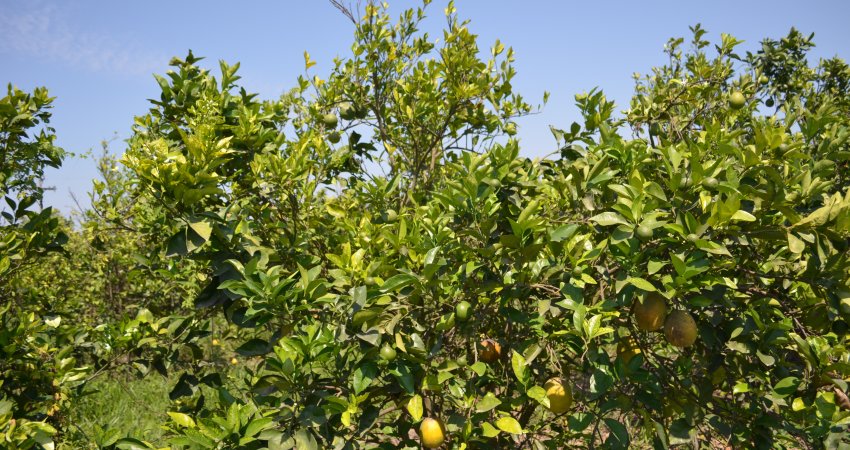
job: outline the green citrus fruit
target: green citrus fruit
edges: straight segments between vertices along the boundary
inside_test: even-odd
[[[732,109],[736,110],[740,109],[746,105],[746,99],[743,94],[739,91],[733,91],[729,98],[729,105]]]
[[[662,134],[662,130],[661,126],[657,123],[652,123],[649,128],[650,134],[654,136],[658,136]]]
[[[380,350],[380,358],[388,362],[392,361],[396,358],[397,354],[396,350],[387,344],[384,344]]]
[[[637,226],[636,233],[639,239],[644,240],[648,240],[652,238],[654,233],[653,229],[645,225]]]
[[[517,131],[516,124],[511,122],[511,123],[506,124],[504,128],[504,132],[509,135],[515,135]]]
[[[577,279],[582,277],[583,273],[583,269],[581,266],[577,266],[572,269],[571,274],[572,278],[576,278]]]
[[[462,301],[457,304],[455,308],[455,312],[457,320],[461,322],[465,322],[469,318],[471,305],[468,301]]]
[[[719,182],[716,178],[712,177],[707,177],[702,180],[702,186],[707,189],[714,189],[718,186]]]
[[[356,118],[356,111],[354,107],[349,102],[345,102],[339,105],[339,113],[340,117],[344,120],[352,120]]]
[[[328,135],[328,141],[334,144],[338,143],[340,141],[341,137],[340,133],[339,133],[335,131]]]
[[[330,113],[323,115],[322,120],[322,121],[326,128],[334,128],[337,126],[338,122],[337,116],[331,113]]]

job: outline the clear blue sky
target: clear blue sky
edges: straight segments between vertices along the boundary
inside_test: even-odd
[[[184,56],[188,48],[207,58],[207,66],[215,68],[219,59],[242,63],[243,85],[269,99],[290,88],[303,69],[303,53],[306,49],[319,64],[311,71],[325,76],[335,56],[348,56],[353,25],[325,0],[206,1],[0,0],[0,82],[10,82],[24,90],[45,85],[56,98],[52,125],[56,128],[59,144],[71,152],[99,151],[101,140],[118,137],[111,145],[112,152],[121,153],[134,116],[147,112],[147,99],[156,97],[159,91],[151,73],[163,73],[171,56]],[[610,1],[458,0],[456,4],[461,17],[471,19],[470,29],[479,35],[481,48],[488,48],[496,38],[516,49],[518,74],[514,87],[536,105],[545,90],[552,94],[544,113],[521,120],[519,132],[524,155],[534,157],[555,150],[548,125],[566,127],[577,117],[572,95],[599,86],[624,109],[633,88],[632,74],[664,63],[663,46],[671,36],[689,37],[688,26],[700,22],[715,42],[723,31],[744,40],[743,50],[756,50],[764,37],[780,38],[793,26],[815,36],[814,58],[838,56],[850,60],[850,1],[729,1],[699,2],[667,1]],[[69,159],[61,170],[49,172],[45,185],[57,187],[44,202],[68,213],[73,207],[70,191],[86,206],[94,170],[93,160]],[[425,28],[436,38],[443,24],[445,1],[436,0],[430,6]],[[394,14],[419,2],[408,0],[390,0]]]

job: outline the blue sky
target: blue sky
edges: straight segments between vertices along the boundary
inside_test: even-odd
[[[297,76],[303,73],[303,52],[307,50],[318,64],[311,73],[326,75],[334,57],[348,55],[353,31],[352,24],[325,0],[292,0],[228,2],[215,0],[198,1],[0,0],[0,80],[27,90],[45,85],[56,98],[53,121],[59,144],[71,152],[99,151],[101,140],[117,138],[110,145],[112,152],[121,153],[134,116],[146,113],[148,100],[160,92],[151,74],[164,72],[171,56],[184,56],[188,49],[207,58],[207,67],[217,67],[217,59],[242,63],[242,84],[266,98],[274,98],[293,85]],[[632,74],[664,63],[663,46],[671,36],[689,37],[688,25],[702,23],[712,41],[718,41],[721,31],[745,40],[741,50],[756,50],[764,37],[782,38],[793,25],[805,33],[815,32],[814,58],[838,56],[850,60],[850,2],[844,1],[615,1],[575,2],[563,1],[456,0],[460,17],[471,19],[470,29],[479,35],[482,49],[497,39],[515,48],[518,73],[514,87],[536,105],[546,90],[552,94],[543,113],[520,120],[519,136],[525,156],[540,156],[555,149],[549,126],[567,127],[577,116],[572,95],[599,86],[624,109],[633,90]],[[95,170],[92,159],[68,159],[62,169],[48,173],[45,185],[57,188],[44,201],[67,213],[74,208],[71,191],[85,207]],[[436,38],[444,22],[445,1],[435,0],[429,7],[425,28]],[[420,2],[390,0],[394,14]]]

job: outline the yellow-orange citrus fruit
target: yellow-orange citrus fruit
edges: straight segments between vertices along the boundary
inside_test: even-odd
[[[497,361],[501,356],[501,345],[494,340],[490,339],[483,339],[480,344],[482,348],[480,352],[480,359],[485,362],[489,363]]]
[[[628,365],[635,355],[642,353],[637,343],[637,342],[633,336],[629,336],[621,339],[618,344],[617,349],[617,353],[618,357],[622,360],[624,364]]]
[[[644,298],[642,302],[638,299],[634,301],[633,312],[638,328],[647,331],[656,331],[663,327],[667,312],[666,301],[664,297],[657,293],[651,292]]]
[[[556,377],[547,381],[544,386],[545,391],[550,404],[549,409],[555,414],[562,414],[568,411],[573,402],[572,393],[570,387],[564,385],[562,379]]]
[[[424,418],[420,426],[420,435],[422,443],[425,448],[436,448],[443,444],[445,440],[446,434],[445,426],[440,419],[428,418]]]
[[[670,313],[665,322],[664,329],[666,338],[670,344],[681,348],[693,345],[696,340],[697,334],[697,326],[692,316],[687,312],[683,310],[675,310]]]

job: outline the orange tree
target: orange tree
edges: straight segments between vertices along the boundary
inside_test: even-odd
[[[37,445],[52,447],[60,412],[67,404],[68,392],[86,375],[86,367],[79,367],[72,353],[75,330],[53,313],[50,303],[24,301],[13,294],[10,280],[29,267],[40,263],[46,254],[60,250],[67,240],[59,219],[50,207],[36,212],[35,207],[42,201],[43,191],[40,183],[46,168],[59,168],[66,153],[54,144],[55,136],[49,124],[53,99],[44,88],[37,88],[29,94],[9,85],[5,96],[0,99],[0,194],[4,201],[0,218],[0,445],[4,448],[30,448]]]
[[[848,66],[836,58],[811,68],[804,57],[812,42],[795,31],[742,58],[734,51],[739,42],[725,34],[710,56],[703,29],[696,27],[689,51],[678,38],[667,45],[670,63],[639,79],[625,118],[614,118],[614,105],[597,89],[575,97],[583,119],[566,130],[552,129],[561,149],[556,159],[521,159],[513,119],[532,110],[512,89],[512,53],[497,42],[483,61],[475,37],[449,4],[446,27],[439,45],[418,30],[423,9],[406,10],[395,23],[380,6],[369,5],[356,27],[351,57],[337,61],[329,78],[305,75],[293,90],[277,100],[262,101],[238,87],[237,67],[222,62],[220,79],[198,66],[195,55],[171,61],[174,69],[158,79],[162,92],[148,115],[138,118],[123,161],[131,172],[134,195],[159,213],[136,217],[138,228],[163,237],[162,255],[194,261],[206,286],[195,301],[200,316],[219,311],[233,326],[223,336],[235,346],[236,377],[223,379],[217,366],[198,359],[187,370],[165,355],[209,332],[206,321],[185,319],[179,326],[193,329],[163,348],[155,367],[182,373],[172,391],[171,444],[191,448],[537,448],[699,444],[742,447],[813,447],[846,445],[848,354],[844,347],[850,311],[850,192],[848,188]]]

